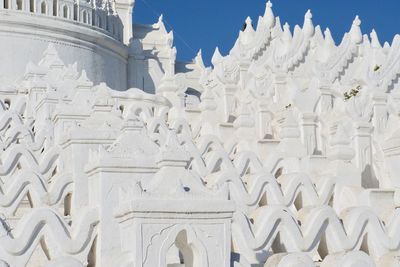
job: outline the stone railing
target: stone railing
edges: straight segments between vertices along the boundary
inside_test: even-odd
[[[34,14],[51,16],[59,18],[73,21],[102,29],[110,33],[116,40],[123,40],[123,28],[121,20],[108,2],[98,6],[93,1],[65,0],[0,0],[0,10],[12,10]]]

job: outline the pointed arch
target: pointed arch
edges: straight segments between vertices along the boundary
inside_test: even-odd
[[[47,5],[45,1],[44,0],[41,4],[41,14],[47,14]]]
[[[58,1],[57,0],[53,0],[53,16],[57,16],[58,14],[57,15],[58,11]]]
[[[207,250],[203,243],[198,238],[195,232],[190,226],[186,225],[176,225],[168,234],[168,236],[160,249],[159,256],[159,262],[158,266],[168,267],[167,256],[170,249],[175,245],[179,250],[182,255],[178,258],[183,261],[185,265],[183,266],[193,267],[197,267],[208,266],[208,255]]]
[[[30,6],[29,8],[30,12],[33,12],[31,13],[35,12],[35,8],[34,10],[35,5],[34,0],[29,0],[29,4]]]
[[[82,19],[83,23],[87,24],[88,22],[88,16],[87,11],[84,10],[82,13]]]
[[[23,8],[23,0],[18,0],[16,1],[17,9],[18,10],[22,10]]]
[[[78,4],[76,3],[74,3],[73,12],[73,19],[76,21],[78,21],[78,14],[79,16],[78,11]]]
[[[64,5],[63,8],[63,17],[65,18],[69,18],[69,9],[67,5]]]

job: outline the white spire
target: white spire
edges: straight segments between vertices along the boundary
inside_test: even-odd
[[[269,1],[266,3],[266,7],[265,12],[263,18],[267,27],[271,28],[274,27],[275,23],[275,19],[274,14],[272,8],[273,5],[272,5],[271,1]]]
[[[357,44],[361,43],[363,39],[361,29],[360,30],[361,21],[359,18],[359,16],[357,15],[354,20],[352,24],[352,26],[350,30],[350,35],[353,42]]]
[[[218,47],[216,47],[216,48],[211,61],[214,66],[216,66],[223,58],[220,52]]]
[[[382,48],[382,47],[379,40],[378,36],[374,28],[370,34],[371,42],[371,46],[374,48]]]
[[[161,14],[159,18],[157,23],[155,24],[156,28],[158,28],[161,32],[166,33],[167,33],[163,19],[163,14]]]
[[[324,38],[322,32],[322,31],[319,25],[318,24],[315,28],[315,31],[314,36],[315,40],[317,40],[321,43],[323,42]]]
[[[202,54],[202,50],[200,49],[197,54],[194,60],[194,63],[200,67],[200,68],[205,69],[204,60],[203,62]]]
[[[279,37],[282,32],[282,28],[281,24],[280,19],[279,17],[276,17],[275,21],[275,25],[273,29],[272,30],[271,36],[272,38],[276,38],[278,35]]]
[[[241,43],[246,44],[252,43],[255,32],[255,31],[252,24],[252,19],[249,17],[247,17],[245,22],[246,26],[245,30],[242,32],[240,32],[240,39]]]
[[[254,29],[252,23],[252,19],[248,16],[246,19],[245,24],[246,22],[246,27],[245,32],[251,31],[254,32]]]
[[[292,39],[292,35],[291,33],[289,24],[286,22],[283,27],[283,35],[282,39],[286,41],[291,41]]]
[[[311,37],[314,33],[314,26],[312,20],[312,15],[311,10],[308,10],[305,15],[304,18],[303,31],[305,35]]]
[[[326,28],[325,33],[324,31],[325,39],[325,44],[328,46],[335,46],[335,43],[333,39],[329,28]]]

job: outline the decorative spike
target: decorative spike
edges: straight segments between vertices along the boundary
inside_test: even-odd
[[[350,30],[350,35],[353,42],[357,44],[361,43],[363,39],[362,38],[362,33],[360,28],[361,22],[358,15],[357,15],[354,20],[352,24],[352,26]]]
[[[324,39],[321,29],[319,25],[318,25],[315,27],[315,31],[314,36],[316,39],[317,40],[320,42],[322,42]]]
[[[275,21],[275,25],[273,29],[272,30],[272,38],[275,38],[281,35],[282,33],[282,28],[281,24],[280,19],[279,17],[276,17]]]
[[[223,57],[220,52],[218,47],[216,47],[216,48],[211,61],[214,66],[218,65],[219,63],[223,58]]]
[[[194,60],[195,64],[199,66],[201,69],[205,69],[204,60],[203,62],[202,54],[202,50],[200,49],[197,54]]]
[[[244,31],[246,32],[250,31],[254,31],[254,29],[252,24],[252,20],[249,16],[247,17],[245,22],[246,26]]]
[[[275,25],[275,19],[274,14],[272,8],[273,5],[272,5],[271,1],[269,1],[266,3],[266,7],[265,12],[263,18],[268,28],[273,28]]]
[[[157,28],[163,33],[167,33],[163,19],[163,14],[161,14],[159,18],[157,23],[155,24],[156,28]]]
[[[388,53],[390,49],[390,44],[387,42],[385,42],[383,47],[383,51],[384,53]]]
[[[86,70],[82,70],[81,74],[79,78],[80,81],[89,81],[88,77],[87,76]]]
[[[397,44],[398,43],[400,43],[400,35],[396,34],[393,39],[392,42],[391,46],[393,46]]]
[[[304,18],[303,31],[306,36],[311,37],[314,33],[314,26],[312,20],[312,15],[311,10],[308,10],[306,13]]]
[[[363,42],[364,46],[369,47],[371,45],[370,40],[367,34],[364,34],[363,37]]]
[[[371,41],[371,46],[374,48],[382,48],[382,47],[379,40],[378,36],[375,30],[373,29],[370,35]]]
[[[292,35],[291,33],[289,24],[286,22],[283,27],[283,40],[287,41],[291,41],[292,39]]]
[[[329,28],[326,28],[325,33],[324,31],[325,40],[325,44],[328,46],[335,46],[335,41],[333,39]]]

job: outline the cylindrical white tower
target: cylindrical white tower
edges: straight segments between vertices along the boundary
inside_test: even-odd
[[[113,89],[120,90],[127,90],[127,66],[128,56],[127,47],[123,42],[123,32],[124,27],[120,18],[116,13],[109,2],[89,2],[83,0],[79,2],[71,0],[0,0],[0,59],[2,63],[0,67],[0,81],[4,84],[12,83],[23,76],[26,66],[31,61],[36,64],[41,58],[44,50],[52,43],[58,52],[61,60],[67,64],[77,63],[78,70],[86,70],[88,77],[96,84],[104,82]]]

